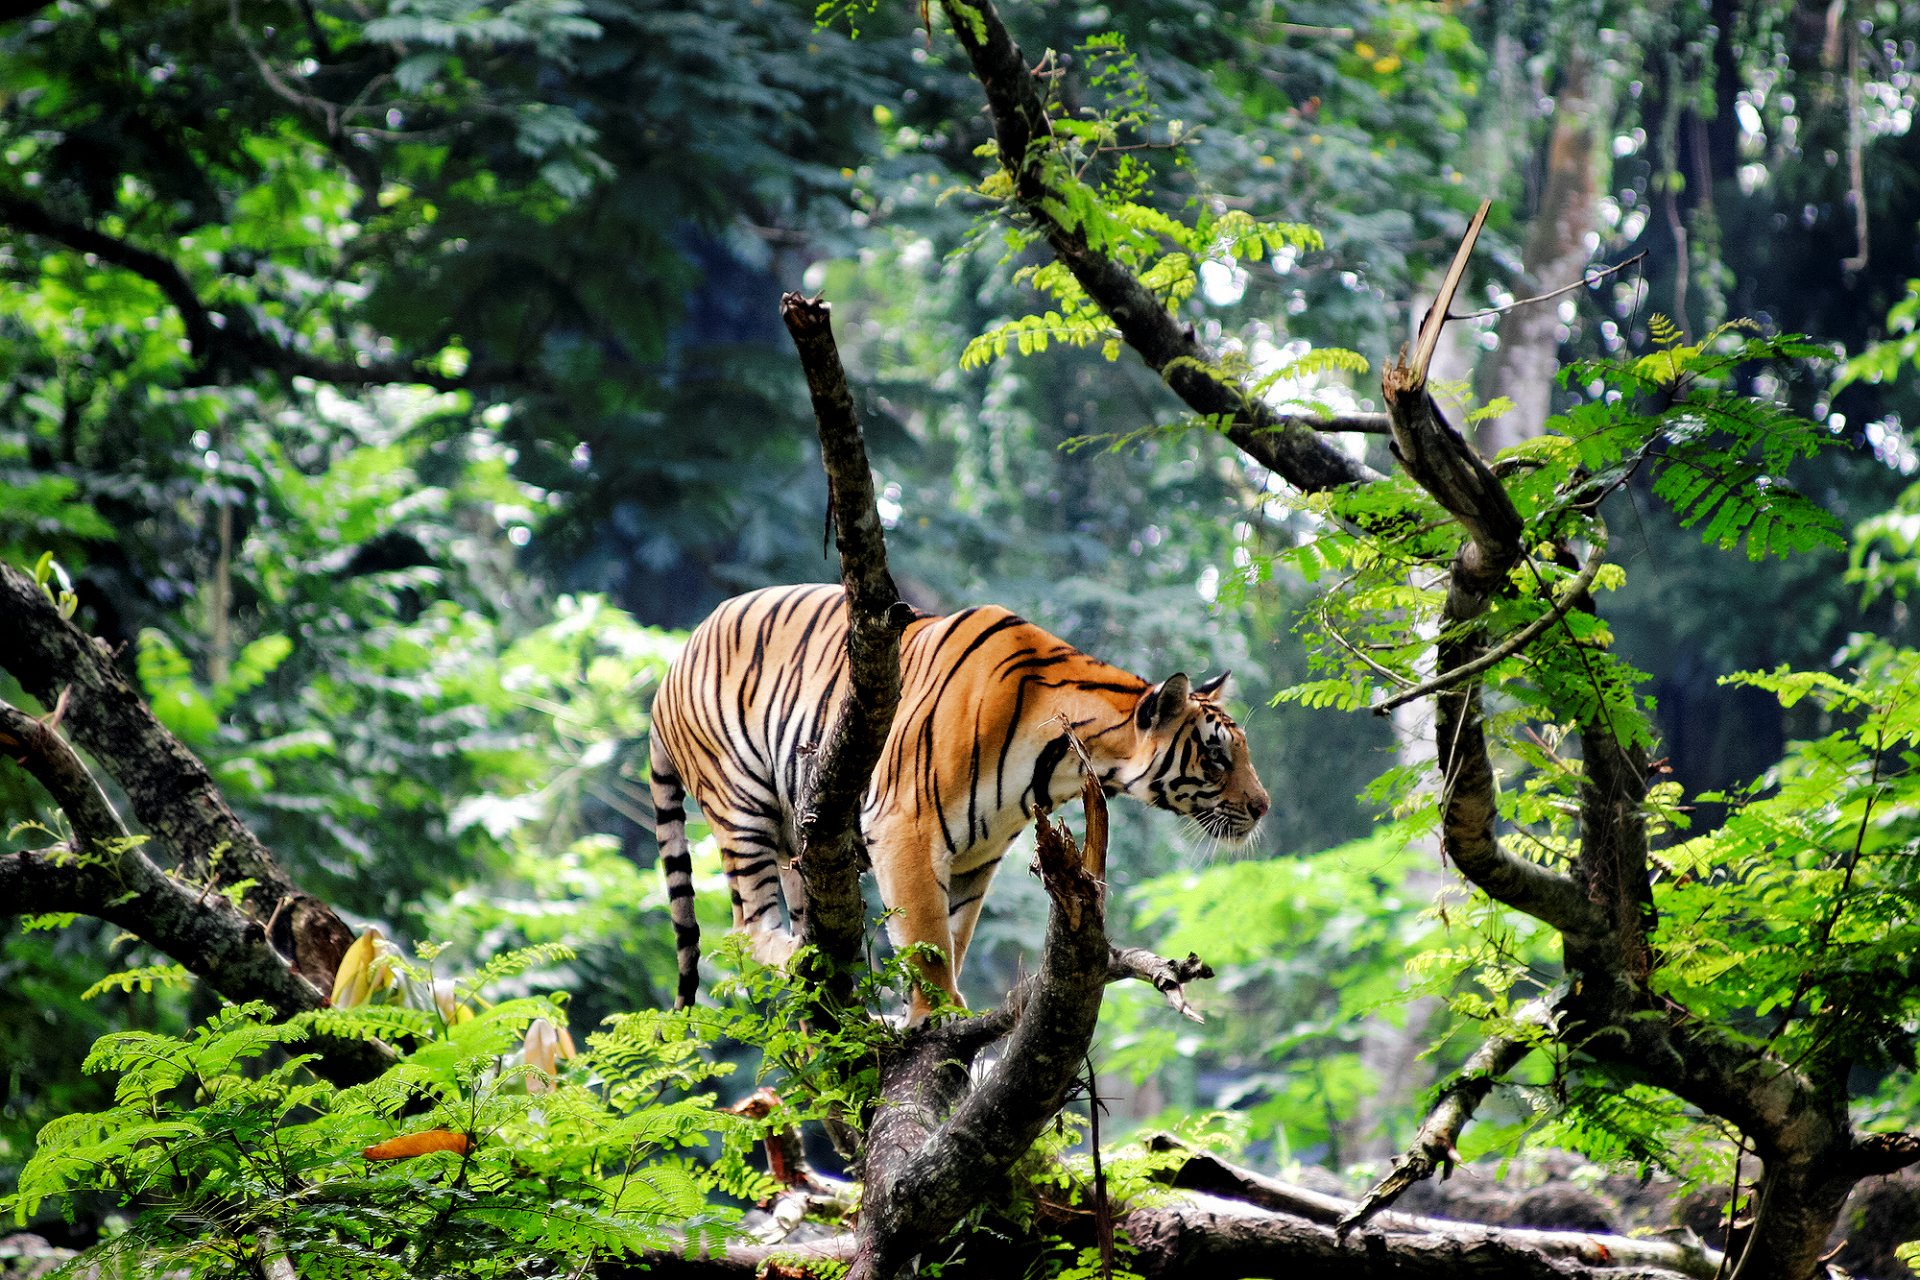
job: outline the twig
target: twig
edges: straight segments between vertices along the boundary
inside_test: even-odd
[[[1595,522],[1595,544],[1587,563],[1565,592],[1554,599],[1548,611],[1497,645],[1474,658],[1419,685],[1392,696],[1372,708],[1375,714],[1384,715],[1398,707],[1468,681],[1521,650],[1555,624],[1591,587],[1604,560],[1606,541],[1604,526]]]
[[[1534,296],[1518,299],[1504,305],[1467,313],[1450,313],[1446,318],[1450,320],[1471,320],[1510,312],[1521,307],[1538,303],[1584,288],[1590,288],[1601,279],[1609,275],[1622,271],[1644,260],[1647,255],[1642,251],[1619,263],[1603,269],[1589,270],[1583,273],[1581,280]]]
[[[1504,1036],[1492,1036],[1470,1056],[1457,1076],[1440,1091],[1439,1097],[1406,1151],[1395,1160],[1394,1167],[1374,1185],[1358,1204],[1335,1225],[1342,1238],[1388,1207],[1412,1186],[1440,1171],[1444,1177],[1459,1160],[1458,1137],[1497,1079],[1511,1071],[1534,1047],[1525,1041]],[[1514,1019],[1520,1022],[1547,1026],[1551,1017],[1551,999],[1543,996],[1523,1006]]]

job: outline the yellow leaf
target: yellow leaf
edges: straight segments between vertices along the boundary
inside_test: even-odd
[[[338,967],[330,999],[331,1005],[336,1008],[353,1008],[365,1003],[373,990],[369,971],[382,935],[378,927],[370,926],[351,945]]]

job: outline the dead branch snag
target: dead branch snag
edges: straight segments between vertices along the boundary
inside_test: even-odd
[[[755,1240],[763,1244],[776,1244],[788,1238],[810,1216],[846,1217],[858,1201],[851,1184],[819,1174],[805,1158],[799,1131],[790,1124],[773,1128],[763,1139],[769,1174],[782,1188],[767,1206],[768,1220],[752,1231]],[[785,1103],[771,1087],[761,1087],[725,1111],[761,1121],[777,1114]]]
[[[882,1066],[881,1101],[869,1134],[864,1166],[865,1194],[853,1280],[891,1280],[922,1250],[945,1236],[1005,1174],[1058,1112],[1079,1075],[1093,1034],[1112,953],[1104,931],[1103,885],[1088,872],[1083,853],[1064,826],[1038,822],[1036,863],[1052,902],[1039,970],[1020,990],[1020,1006],[921,1030]],[[969,1087],[969,1067],[975,1055],[1011,1026],[1007,1050],[979,1082]],[[1096,789],[1093,803],[1105,806]]]
[[[1191,951],[1184,960],[1175,961],[1139,948],[1115,948],[1110,959],[1108,980],[1135,979],[1149,983],[1162,993],[1171,1008],[1193,1022],[1200,1023],[1206,1020],[1187,1000],[1184,986],[1193,980],[1213,978],[1214,970]]]
[[[1360,1203],[1336,1224],[1342,1236],[1365,1223],[1396,1201],[1407,1189],[1439,1172],[1444,1178],[1460,1160],[1457,1145],[1461,1131],[1498,1080],[1525,1058],[1533,1046],[1521,1040],[1493,1035],[1471,1054],[1457,1075],[1441,1089],[1436,1102],[1405,1152],[1395,1159],[1393,1168],[1374,1185]],[[1545,1024],[1551,1021],[1551,1001],[1543,998],[1530,1002],[1516,1014],[1516,1021]]]
[[[1248,456],[1302,490],[1319,491],[1379,478],[1376,473],[1319,438],[1318,431],[1332,429],[1370,430],[1374,423],[1334,429],[1307,415],[1280,415],[1221,369],[1195,335],[1137,275],[1088,243],[1085,232],[1062,224],[1053,211],[1062,206],[1060,186],[1077,181],[1051,155],[1048,143],[1053,131],[1038,82],[991,0],[943,0],[942,6],[955,35],[966,52],[990,107],[1001,164],[1013,179],[1019,211],[1041,229],[1052,252],[1108,316],[1129,346],[1196,412],[1227,422],[1226,437]]]
[[[845,976],[859,960],[867,926],[859,879],[866,860],[859,814],[894,716],[899,696],[899,639],[909,615],[887,570],[885,543],[863,438],[832,333],[829,305],[790,292],[781,298],[781,313],[805,370],[817,424],[848,611],[849,687],[838,706],[821,749],[801,812],[799,866],[807,902],[793,905],[804,915],[804,936],[826,960],[831,971]]]
[[[1410,475],[1461,525],[1466,535],[1450,568],[1436,665],[1444,672],[1475,671],[1487,650],[1484,626],[1475,626],[1522,557],[1522,521],[1509,496],[1468,443],[1446,420],[1426,390],[1426,369],[1416,362],[1397,361],[1383,373],[1382,384],[1393,426],[1395,451]],[[1571,876],[1507,852],[1496,838],[1495,776],[1485,737],[1478,681],[1472,678],[1441,688],[1435,696],[1437,761],[1445,781],[1442,809],[1443,850],[1470,880],[1500,901],[1537,917],[1566,933],[1597,934],[1602,920]],[[1422,334],[1436,334],[1445,309],[1437,305],[1429,314]],[[1454,277],[1462,259],[1456,254]]]

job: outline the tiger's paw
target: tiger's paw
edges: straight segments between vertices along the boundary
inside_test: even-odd
[[[754,933],[751,944],[751,954],[757,962],[770,967],[784,968],[801,944],[799,939],[788,930],[781,929]]]

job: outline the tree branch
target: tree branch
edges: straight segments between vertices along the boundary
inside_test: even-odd
[[[1523,650],[1556,623],[1588,593],[1604,561],[1606,542],[1604,527],[1595,522],[1596,541],[1587,563],[1566,589],[1554,598],[1546,612],[1493,647],[1484,651],[1460,666],[1386,699],[1372,708],[1375,714],[1386,715],[1396,708],[1454,687],[1477,677],[1507,658]]]
[[[178,962],[230,1000],[264,1000],[283,1018],[325,1006],[325,992],[293,967],[269,939],[267,929],[222,895],[167,874],[148,857],[139,841],[128,834],[91,772],[53,726],[0,702],[0,748],[44,785],[71,822],[76,839],[73,848],[0,854],[0,899],[11,913],[71,912],[96,917],[122,928]],[[317,1044],[323,1072],[344,1084],[372,1078],[391,1060],[385,1049],[372,1042],[326,1038]]]
[[[1392,427],[1395,452],[1410,476],[1460,524],[1467,535],[1451,563],[1436,663],[1442,672],[1478,671],[1485,660],[1485,629],[1478,622],[1523,555],[1523,521],[1497,478],[1443,415],[1427,391],[1427,363],[1487,208],[1484,203],[1458,249],[1439,296],[1428,312],[1412,359],[1404,354],[1383,372],[1382,386]],[[1471,679],[1441,689],[1436,699],[1436,758],[1443,778],[1442,813],[1443,849],[1470,880],[1497,900],[1533,915],[1565,933],[1594,934],[1602,921],[1573,878],[1503,850],[1496,837],[1496,783],[1486,742],[1477,681]]]
[[[1459,1135],[1496,1082],[1527,1056],[1533,1046],[1522,1040],[1496,1035],[1488,1038],[1464,1063],[1459,1073],[1440,1090],[1437,1100],[1406,1151],[1395,1160],[1394,1167],[1372,1187],[1360,1203],[1335,1225],[1343,1235],[1360,1226],[1395,1202],[1407,1189],[1438,1172],[1448,1173],[1460,1159],[1457,1147]],[[1523,1006],[1515,1015],[1516,1021],[1548,1024],[1551,1020],[1551,1000],[1544,996]]]
[[[1646,1080],[1741,1128],[1764,1162],[1755,1227],[1741,1268],[1744,1280],[1804,1280],[1815,1271],[1826,1234],[1853,1183],[1847,1160],[1853,1150],[1840,1072],[1818,1065],[1801,1070],[1655,999],[1647,982],[1656,960],[1648,939],[1654,921],[1647,872],[1644,757],[1607,719],[1604,708],[1580,727],[1585,769],[1580,792],[1581,846],[1570,876],[1502,850],[1495,836],[1496,790],[1476,681],[1469,679],[1436,696],[1436,748],[1443,784],[1442,823],[1445,850],[1469,879],[1489,895],[1551,925],[1561,933],[1571,990],[1559,1006],[1559,1039],[1626,1076]],[[1397,453],[1410,475],[1461,525],[1467,536],[1453,559],[1436,652],[1438,669],[1449,673],[1481,671],[1487,655],[1483,614],[1523,558],[1522,521],[1498,480],[1441,414],[1427,393],[1423,353],[1431,350],[1470,245],[1464,241],[1411,362],[1403,357],[1384,372],[1383,385]]]
[[[1664,1273],[1713,1280],[1722,1255],[1696,1240],[1684,1243],[1582,1232],[1488,1226],[1392,1211],[1377,1213],[1359,1241],[1344,1244],[1349,1255],[1365,1256],[1377,1241],[1397,1242],[1423,1238],[1489,1238],[1554,1259],[1660,1269]],[[1171,1187],[1239,1201],[1329,1229],[1336,1241],[1346,1242],[1351,1230],[1339,1227],[1362,1207],[1349,1200],[1287,1183],[1232,1164],[1163,1134],[1148,1140],[1153,1150],[1192,1152],[1190,1158],[1169,1176]]]
[[[1319,1280],[1380,1280],[1384,1277],[1443,1280],[1485,1277],[1492,1280],[1682,1280],[1711,1280],[1714,1271],[1703,1260],[1711,1251],[1615,1236],[1488,1227],[1433,1219],[1413,1219],[1421,1225],[1347,1242],[1329,1225],[1250,1211],[1230,1201],[1204,1200],[1198,1204],[1135,1209],[1118,1221],[1134,1251],[1127,1266],[1149,1280],[1165,1277],[1276,1275],[1284,1271],[1308,1274]]]
[[[1379,478],[1375,472],[1319,438],[1314,418],[1278,414],[1221,370],[1193,333],[1136,274],[1089,244],[1083,231],[1066,227],[1052,212],[1062,206],[1054,182],[1073,180],[1050,172],[1048,147],[1053,130],[1035,77],[990,0],[943,0],[942,6],[986,96],[994,124],[1000,161],[1014,181],[1017,206],[1045,233],[1049,247],[1140,356],[1195,412],[1229,421],[1225,436],[1248,456],[1302,490],[1317,491]]]
[[[1146,1280],[1173,1280],[1303,1272],[1319,1280],[1381,1280],[1385,1277],[1448,1280],[1711,1280],[1720,1254],[1702,1245],[1678,1245],[1606,1235],[1499,1228],[1435,1219],[1407,1219],[1421,1225],[1389,1234],[1368,1234],[1363,1241],[1342,1242],[1329,1224],[1290,1214],[1264,1212],[1234,1200],[1198,1195],[1170,1204],[1134,1208],[1118,1220],[1131,1246],[1126,1269]],[[700,1255],[649,1250],[638,1263],[602,1262],[595,1267],[596,1280],[746,1280],[823,1275],[849,1257],[851,1240],[843,1236],[801,1245],[736,1247]]]
[[[313,985],[326,990],[353,934],[329,907],[292,886],[271,854],[229,808],[204,765],[161,725],[102,645],[78,629],[31,576],[0,563],[0,663],[43,705],[65,705],[62,722],[77,743],[105,768],[128,797],[136,818],[171,858],[179,876],[204,897],[220,885],[251,881],[242,903],[253,919],[271,924],[274,942]]]
[[[1204,1022],[1204,1018],[1187,1001],[1184,988],[1187,982],[1212,978],[1215,972],[1193,952],[1181,961],[1173,961],[1140,948],[1114,948],[1111,953],[1107,982],[1130,978],[1148,982],[1161,992],[1172,1009],[1195,1023]]]
[[[264,371],[344,386],[418,384],[444,391],[508,382],[538,381],[535,371],[519,367],[472,369],[456,377],[425,368],[413,360],[381,361],[330,360],[284,345],[267,335],[244,304],[221,310],[204,300],[178,264],[164,256],[85,225],[63,219],[34,202],[0,190],[0,221],[21,233],[47,239],[129,271],[155,285],[181,317],[199,381],[207,382]]]
[[[781,314],[796,347],[807,378],[819,434],[847,606],[849,686],[834,714],[800,810],[800,851],[796,860],[806,888],[805,937],[840,975],[848,973],[860,957],[867,924],[859,879],[867,860],[859,814],[895,715],[900,692],[899,640],[911,612],[902,603],[887,568],[885,543],[863,439],[832,333],[829,306],[789,292],[781,298]]]

